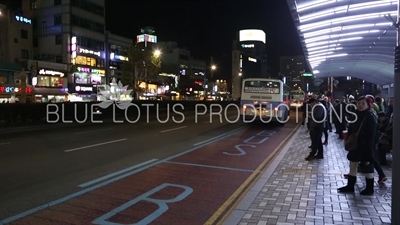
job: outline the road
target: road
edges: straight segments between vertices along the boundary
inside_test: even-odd
[[[194,115],[187,115],[185,121],[179,124],[170,121],[163,124],[155,120],[133,124],[100,124],[95,126],[70,128],[63,130],[33,132],[0,140],[0,219],[5,219],[18,214],[5,222],[17,219],[15,224],[104,224],[109,219],[99,217],[115,207],[156,187],[161,188],[164,184],[167,191],[160,194],[159,199],[172,199],[185,189],[193,198],[179,205],[162,219],[153,216],[151,220],[157,224],[171,224],[159,221],[179,221],[174,224],[202,224],[212,217],[230,196],[255,172],[257,168],[294,129],[295,125],[293,119],[283,128],[269,124],[247,125],[241,122],[231,123],[224,121],[220,124],[218,116],[214,116],[210,122],[210,116],[201,116],[196,123]],[[53,210],[50,214],[44,210],[31,215],[18,213],[55,201],[62,202],[68,200],[68,213],[57,213]],[[148,207],[144,205],[134,220],[138,222],[156,209],[154,204]],[[137,209],[131,208],[131,213],[119,215],[114,224],[125,223],[132,223],[132,209],[137,214]],[[86,205],[92,205],[92,209],[88,211],[72,209],[70,201],[76,201]],[[261,146],[262,150],[252,155],[246,153],[246,148],[253,148],[257,152]],[[230,111],[227,117],[233,121],[236,116],[236,111]],[[83,193],[82,197],[71,198],[78,193]],[[123,176],[113,183],[109,182],[119,176]],[[64,202],[54,207],[65,207]],[[243,155],[250,158],[238,158]],[[19,220],[20,216],[28,216]],[[70,196],[60,201],[64,196]]]

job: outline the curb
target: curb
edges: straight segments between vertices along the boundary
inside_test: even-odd
[[[236,196],[234,199],[230,198],[219,208],[216,212],[204,225],[222,225],[227,219],[231,214],[235,208],[236,208],[246,195],[253,187],[266,171],[273,161],[296,133],[301,126],[299,123],[291,132],[274,150],[257,168],[254,173],[249,176],[235,192],[230,196]]]

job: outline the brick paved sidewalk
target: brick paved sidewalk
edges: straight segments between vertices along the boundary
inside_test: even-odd
[[[226,225],[318,225],[341,224],[345,225],[390,224],[391,216],[391,167],[385,166],[384,170],[389,180],[383,185],[375,184],[375,196],[360,196],[359,191],[363,189],[365,185],[364,177],[359,176],[357,181],[355,194],[337,194],[337,188],[345,185],[347,181],[341,175],[348,172],[348,162],[346,156],[347,152],[343,148],[343,141],[337,139],[337,135],[330,133],[329,144],[325,149],[324,159],[307,162],[303,159],[309,154],[310,138],[301,127],[288,144],[277,157],[260,179],[234,210],[224,223]]]

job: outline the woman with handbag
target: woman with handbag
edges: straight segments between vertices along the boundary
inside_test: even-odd
[[[350,171],[348,175],[348,181],[347,185],[338,189],[339,192],[346,193],[350,193],[354,192],[354,188],[357,178],[357,172],[364,174],[366,178],[366,188],[359,193],[362,195],[372,195],[374,192],[374,167],[373,163],[374,159],[374,141],[377,125],[376,117],[370,109],[370,101],[365,97],[360,97],[357,101],[357,109],[356,113],[357,117],[354,123],[350,123],[348,133],[349,137],[345,144],[345,148],[348,152],[347,157],[350,162]]]

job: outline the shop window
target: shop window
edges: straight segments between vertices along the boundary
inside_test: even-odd
[[[37,86],[48,87],[62,87],[63,85],[63,79],[59,77],[43,76],[38,76],[37,79]]]
[[[61,25],[62,23],[62,19],[61,15],[57,15],[55,16],[54,17],[54,25]]]
[[[62,35],[55,35],[55,44],[57,45],[61,45],[62,43]]]
[[[28,39],[28,31],[23,29],[21,29],[21,38],[24,39]]]
[[[37,8],[37,4],[36,0],[30,0],[30,9],[33,10]]]
[[[91,57],[79,56],[77,56],[75,60],[75,63],[78,65],[83,65],[96,67],[96,59]]]
[[[24,59],[29,59],[29,51],[24,49],[21,49],[21,58]]]

